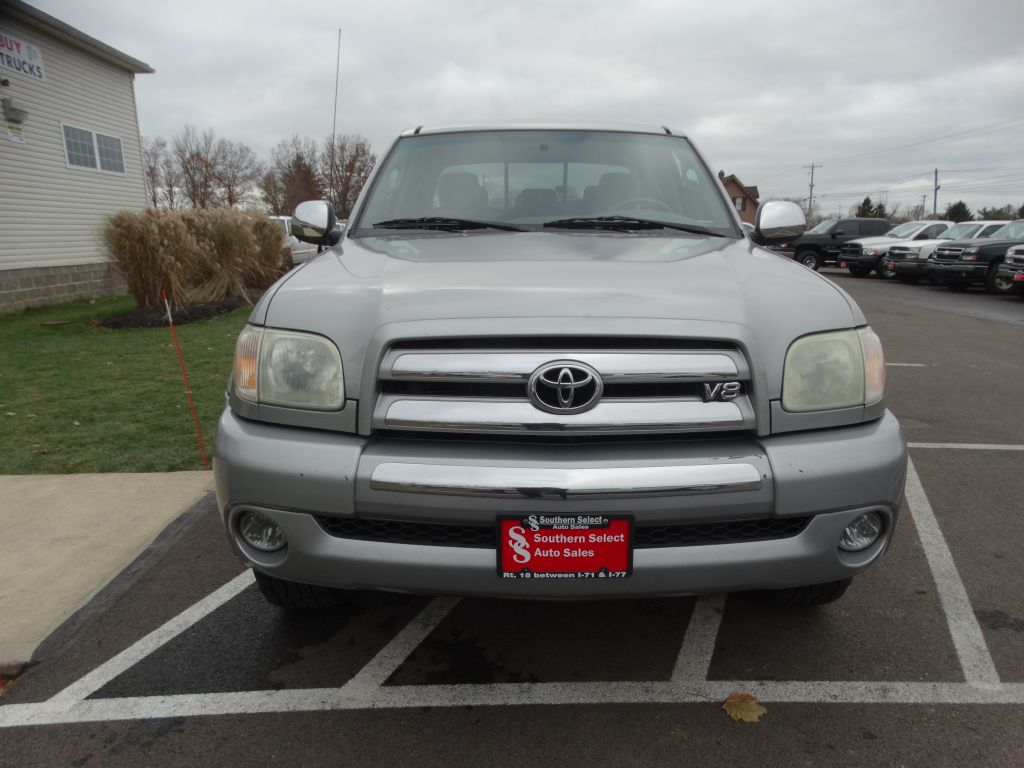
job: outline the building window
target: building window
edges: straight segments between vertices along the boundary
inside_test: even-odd
[[[734,197],[733,200],[736,211],[743,211],[744,207],[745,197]]]
[[[101,134],[67,125],[62,126],[68,165],[96,169],[123,174],[125,170],[122,143],[119,138]]]

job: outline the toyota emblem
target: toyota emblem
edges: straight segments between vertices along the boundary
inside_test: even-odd
[[[563,360],[548,363],[535,370],[528,381],[527,390],[530,401],[537,408],[547,412],[559,414],[571,414],[584,412],[592,408],[598,403],[603,391],[603,383],[597,371],[588,365],[575,361]]]

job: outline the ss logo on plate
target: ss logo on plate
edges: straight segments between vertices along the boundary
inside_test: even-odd
[[[726,382],[703,383],[704,402],[713,401],[727,401],[735,399],[741,392],[741,382],[732,381]]]

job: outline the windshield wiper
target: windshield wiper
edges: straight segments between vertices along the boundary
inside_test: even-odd
[[[439,217],[422,217],[418,218],[400,218],[373,223],[372,228],[397,229],[434,229],[450,231],[473,229],[494,229],[504,231],[522,232],[527,230],[518,226],[501,222],[483,221],[459,218]]]
[[[727,237],[722,234],[703,227],[648,219],[616,215],[616,216],[583,217],[569,218],[544,222],[543,227],[575,229],[623,230],[645,230],[665,228],[715,237]]]

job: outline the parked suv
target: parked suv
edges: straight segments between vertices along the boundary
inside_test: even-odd
[[[1012,278],[999,270],[1010,247],[1024,243],[1024,219],[1019,219],[1003,226],[988,238],[953,241],[940,245],[929,262],[929,277],[935,282],[946,286],[953,290],[961,291],[973,284],[982,284],[989,293],[1007,294],[1013,291]]]
[[[887,277],[894,276],[906,283],[914,283],[919,279],[927,276],[928,261],[937,246],[951,240],[989,237],[1009,221],[980,221],[960,222],[946,230],[940,237],[929,240],[915,241],[905,244],[897,244],[890,247],[883,261],[882,274]]]
[[[845,266],[853,276],[865,276],[876,270],[883,277],[882,260],[889,248],[904,241],[929,240],[940,236],[954,223],[949,221],[912,221],[894,227],[882,236],[853,240],[843,245],[840,257],[840,266]],[[888,276],[895,277],[894,272]]]
[[[408,130],[389,149],[359,198],[342,237],[329,251],[281,278],[258,302],[238,340],[233,372],[216,438],[214,470],[219,505],[231,547],[252,569],[266,599],[284,606],[318,606],[344,598],[338,588],[534,598],[653,596],[764,589],[787,603],[816,604],[840,597],[853,577],[879,560],[895,533],[907,460],[901,428],[884,403],[885,366],[880,341],[853,300],[828,280],[751,242],[717,177],[687,138],[659,127],[532,125]],[[791,202],[767,202],[758,210],[754,234],[769,243],[795,238],[803,228],[803,213]],[[297,207],[291,230],[308,242],[329,246],[335,214],[326,202],[312,200]]]
[[[843,244],[857,238],[883,234],[891,228],[890,222],[880,218],[847,218],[845,219],[829,219],[822,222],[790,243],[784,243],[777,249],[785,251],[792,249],[793,258],[807,267],[817,270],[822,266],[836,262]]]

